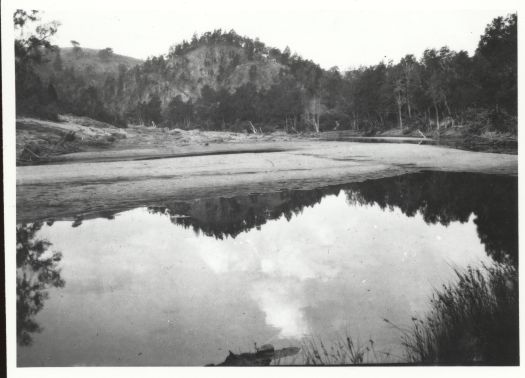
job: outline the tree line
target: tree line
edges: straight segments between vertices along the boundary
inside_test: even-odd
[[[328,89],[333,97],[340,100],[336,106],[349,116],[354,128],[375,128],[382,129],[397,126],[402,129],[406,127],[418,127],[426,129],[438,129],[456,124],[468,124],[475,128],[487,127],[498,130],[516,132],[517,98],[517,15],[513,14],[505,18],[499,17],[493,20],[482,35],[474,55],[470,58],[466,51],[453,51],[446,47],[425,50],[421,58],[417,59],[412,55],[406,55],[396,64],[389,62],[346,72],[342,81],[334,80]]]
[[[166,56],[153,57],[131,69],[120,67],[117,73],[107,74],[103,80],[91,77],[89,72],[80,73],[62,66],[58,48],[50,55],[43,52],[54,49],[48,39],[57,31],[57,25],[40,25],[32,36],[15,40],[17,87],[17,112],[48,116],[64,110],[124,126],[127,121],[176,127],[215,129],[245,129],[248,123],[272,129],[277,128],[289,131],[351,129],[369,133],[395,128],[408,132],[415,129],[431,132],[439,132],[451,126],[464,125],[473,133],[489,130],[517,133],[517,14],[495,18],[486,28],[472,57],[466,51],[453,51],[447,47],[428,49],[419,58],[408,54],[396,63],[391,61],[341,72],[337,67],[325,70],[313,62],[291,53],[289,47],[283,51],[229,31],[215,30],[173,46]],[[192,50],[209,45],[225,45],[237,48],[240,54],[231,52],[226,64],[220,64],[216,76],[217,84],[199,86],[199,96],[169,95],[158,88],[174,83],[189,86],[196,86],[184,58]],[[235,88],[225,85],[229,72],[243,62],[250,65],[248,79]],[[265,64],[279,64],[280,72],[271,85],[264,87],[256,85],[258,70],[264,69]],[[53,72],[47,83],[40,78],[35,67],[42,64],[42,56],[54,56]],[[14,23],[20,29],[36,19],[36,14],[17,10]],[[99,59],[110,60],[112,49],[100,51]]]

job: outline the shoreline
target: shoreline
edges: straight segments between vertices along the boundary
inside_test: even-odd
[[[510,154],[517,155],[517,138],[497,134],[485,136],[464,135],[457,129],[446,130],[443,136],[425,135],[416,131],[404,133],[399,130],[389,130],[373,135],[353,130],[327,131],[319,133],[308,132],[299,134],[288,134],[282,131],[252,134],[224,131],[190,130],[159,128],[131,125],[127,128],[120,128],[84,117],[62,115],[59,122],[48,121],[32,118],[18,118],[16,126],[17,146],[17,166],[64,164],[83,162],[102,162],[157,159],[209,155],[289,151],[309,143],[336,142],[383,143],[428,145],[468,151]]]
[[[194,155],[163,157],[161,152],[154,158],[138,159],[137,150],[133,150],[135,159],[129,159],[130,151],[122,150],[109,153],[122,158],[128,154],[128,159],[101,162],[87,161],[70,162],[63,164],[17,166],[17,223],[49,219],[69,219],[83,215],[111,211],[122,211],[139,206],[160,205],[164,201],[175,198],[181,201],[214,196],[233,196],[258,192],[278,191],[285,189],[308,189],[392,176],[426,170],[451,171],[513,175],[518,174],[518,157],[513,155],[466,151],[438,146],[410,144],[376,143],[364,143],[310,140],[306,141],[239,143],[188,147],[186,152]],[[142,158],[146,157],[148,151],[142,150]],[[197,154],[204,151],[217,153]]]

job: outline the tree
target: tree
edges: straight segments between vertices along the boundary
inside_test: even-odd
[[[407,95],[407,87],[405,82],[406,78],[405,74],[403,70],[403,65],[399,64],[399,65],[389,67],[389,72],[388,74],[389,82],[397,107],[399,127],[403,131],[403,127],[402,106],[406,103]]]
[[[42,60],[45,53],[53,48],[50,41],[51,37],[57,32],[59,23],[55,21],[45,24],[36,25],[35,32],[27,36],[24,36],[23,28],[27,23],[37,21],[39,20],[38,11],[32,11],[28,13],[22,10],[16,10],[13,16],[15,28],[20,31],[20,38],[15,39],[15,62],[27,64],[37,64],[42,63]]]
[[[161,109],[161,102],[160,97],[156,94],[151,94],[148,103],[143,103],[141,111],[142,118],[145,123],[149,123],[160,124],[162,120]]]
[[[63,64],[60,51],[61,50],[57,49],[56,52],[55,58],[53,62],[53,69],[58,72],[62,71],[63,67]]]
[[[246,41],[245,42],[244,48],[246,55],[246,57],[248,61],[254,60],[255,54],[255,48],[254,44],[252,40],[248,40]]]
[[[117,94],[121,96],[124,90],[124,83],[127,72],[128,71],[126,66],[122,64],[119,64],[118,69],[117,89]]]
[[[291,55],[291,51],[289,47],[287,45],[281,55],[281,62],[282,64],[286,65],[290,62],[289,61]]]
[[[58,100],[58,95],[54,85],[51,83],[48,84],[48,88],[47,90],[48,94],[47,98],[50,103],[56,103]]]
[[[440,128],[439,108],[444,107],[450,117],[451,113],[447,98],[448,80],[451,73],[451,64],[454,54],[446,47],[442,47],[439,51],[432,49],[425,50],[422,60],[424,67],[426,89],[426,93],[431,100],[434,108],[436,121],[436,126],[439,131]]]
[[[109,47],[106,48],[101,50],[97,53],[97,54],[100,59],[105,62],[109,61],[109,60],[113,55],[113,49]]]
[[[502,17],[495,18],[487,27],[479,42],[475,57],[478,68],[478,79],[482,87],[481,99],[484,104],[497,110],[502,107],[514,114],[517,114],[517,14],[512,14],[504,18]]]
[[[259,96],[257,89],[254,84],[250,82],[238,88],[231,97],[231,106],[234,111],[233,120],[258,121],[258,113],[260,109]]]
[[[404,77],[403,76],[404,84],[405,102],[407,105],[408,117],[412,119],[412,103],[411,99],[415,92],[414,88],[418,83],[418,64],[416,59],[413,55],[409,54],[402,58],[400,62],[402,69]]]
[[[28,12],[21,9],[17,9],[14,14],[13,18],[15,29],[18,29],[20,34],[20,39],[24,38],[23,37],[24,31],[24,26],[29,22],[34,22],[39,20],[38,11],[36,10],[32,10]]]
[[[326,105],[330,108],[334,108],[339,105],[340,99],[342,95],[342,85],[343,81],[340,73],[338,67],[333,67],[323,73],[321,80],[320,86],[322,90],[322,96]]]
[[[168,104],[164,113],[163,119],[170,125],[173,126],[178,125],[182,125],[185,127],[189,127],[191,123],[193,116],[193,104],[191,100],[187,102],[183,101],[180,95],[178,95],[171,100]]]
[[[257,76],[257,65],[253,64],[252,64],[249,69],[249,78],[250,82],[254,82],[256,80]]]
[[[73,52],[74,54],[77,58],[82,55],[82,50],[78,41],[72,40],[70,42],[73,48]]]
[[[37,11],[27,12],[23,10],[16,10],[13,16],[14,28],[20,32],[20,37],[15,40],[15,75],[16,97],[16,108],[17,114],[37,115],[42,117],[57,120],[56,110],[47,106],[49,104],[47,88],[43,84],[36,70],[41,64],[47,63],[46,56],[57,49],[51,44],[50,39],[57,31],[59,24],[55,22],[37,25],[34,32],[26,36],[24,33],[23,28],[28,24],[39,20],[39,16]]]

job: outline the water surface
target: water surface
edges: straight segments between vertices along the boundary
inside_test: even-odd
[[[401,143],[444,146],[452,148],[470,151],[478,151],[496,153],[517,154],[517,140],[490,139],[475,135],[437,138],[433,138],[393,136],[359,136],[352,130],[342,130],[340,131],[328,131],[324,132],[320,135],[320,139],[326,140],[344,141],[366,143]]]
[[[517,178],[493,175],[426,172],[307,191],[285,191],[230,198],[209,198],[186,202],[171,199],[162,207],[144,207],[100,218],[19,225],[19,237],[27,248],[17,254],[18,366],[139,365],[199,365],[222,362],[230,349],[235,352],[253,351],[254,344],[270,343],[277,347],[297,346],[304,337],[318,337],[328,343],[347,334],[364,343],[373,338],[377,350],[394,362],[402,353],[399,331],[383,320],[402,326],[410,325],[411,318],[428,310],[433,289],[454,279],[453,269],[505,260],[517,265]]]

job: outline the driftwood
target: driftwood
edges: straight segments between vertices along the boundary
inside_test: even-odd
[[[257,348],[255,353],[244,353],[236,354],[230,351],[224,362],[216,365],[206,365],[209,366],[269,366],[272,360],[274,360],[290,356],[296,355],[300,349],[296,347],[291,347],[275,350],[273,346],[269,344],[261,346],[263,347]]]
[[[42,159],[42,156],[39,155],[30,149],[29,147],[25,146],[18,157],[17,158],[17,162],[27,162],[38,161]]]
[[[70,131],[65,134],[65,135],[61,137],[61,139],[54,144],[49,150],[48,156],[51,153],[56,152],[54,151],[58,148],[56,147],[63,147],[66,142],[73,141],[75,140],[75,133],[74,131]]]
[[[427,138],[418,128],[417,132],[425,139],[427,139]]]
[[[250,126],[251,126],[252,132],[255,134],[257,134],[257,130],[251,121],[248,121]]]
[[[27,151],[30,155],[38,159],[39,159],[43,158],[37,154],[30,149],[26,146],[23,151],[22,153]]]
[[[33,161],[41,161],[48,158],[52,155],[59,153],[60,152],[56,150],[60,148],[65,148],[66,143],[74,141],[76,137],[75,131],[70,131],[65,134],[57,141],[50,146],[42,146],[38,147],[40,154],[38,154],[29,147],[32,144],[26,144],[22,150],[17,160],[20,161],[30,162]]]

